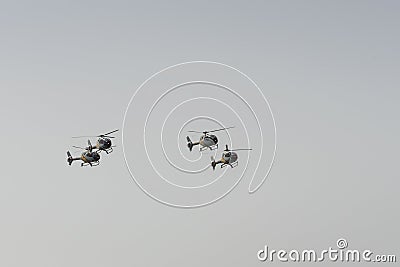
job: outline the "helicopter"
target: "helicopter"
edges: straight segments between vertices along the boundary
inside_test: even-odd
[[[251,148],[247,149],[229,149],[228,146],[227,144],[226,147],[222,155],[222,158],[216,162],[213,156],[211,156],[211,165],[214,171],[217,164],[222,164],[221,167],[222,168],[223,168],[228,165],[232,168],[236,167],[238,164],[238,156],[236,152],[233,151],[246,150],[252,150]]]
[[[186,137],[187,141],[187,145],[190,151],[192,151],[194,145],[200,145],[200,152],[206,150],[208,147],[211,151],[218,148],[218,138],[214,135],[209,133],[215,132],[228,129],[235,128],[233,127],[226,127],[228,128],[224,128],[208,131],[204,131],[202,132],[198,131],[194,131],[192,130],[187,132],[200,133],[204,134],[200,137],[200,138],[199,142],[192,142],[189,136]]]
[[[88,146],[87,148],[83,148],[75,146],[73,146],[73,147],[85,150],[81,155],[80,157],[75,158],[74,159],[69,151],[67,151],[67,161],[70,166],[72,165],[73,161],[79,160],[84,161],[81,163],[81,167],[90,165],[91,167],[100,165],[99,164],[100,156],[98,152],[99,151],[92,151],[92,146],[90,140],[88,140]]]
[[[93,148],[90,144],[86,149],[88,150],[97,149],[98,151],[99,152],[104,151],[108,154],[112,152],[113,152],[113,147],[116,147],[112,145],[111,138],[115,138],[114,136],[110,136],[110,134],[114,133],[120,130],[117,129],[110,132],[103,134],[102,134],[95,136],[81,136],[71,137],[74,138],[95,137],[98,137],[98,139],[95,146]]]

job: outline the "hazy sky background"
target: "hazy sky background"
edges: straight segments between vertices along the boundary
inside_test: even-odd
[[[258,262],[256,252],[265,245],[278,249],[325,249],[334,245],[338,238],[345,237],[352,249],[369,249],[378,254],[395,254],[399,257],[399,159],[400,39],[400,3],[396,1],[238,1],[160,1],[153,3],[126,1],[3,1],[0,8],[0,113],[2,142],[0,192],[0,266],[10,266],[256,266],[271,264]],[[255,80],[271,103],[278,127],[278,154],[274,167],[265,185],[254,195],[247,195],[248,181],[244,182],[225,199],[207,208],[184,210],[163,206],[148,197],[134,184],[125,166],[119,132],[115,153],[104,158],[98,168],[83,168],[67,165],[65,152],[72,145],[84,145],[69,137],[76,135],[96,134],[122,127],[122,119],[130,97],[140,84],[151,75],[167,66],[191,60],[211,60],[234,66]]]

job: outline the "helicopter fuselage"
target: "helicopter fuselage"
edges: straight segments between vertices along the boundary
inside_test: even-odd
[[[214,135],[207,135],[209,134],[201,136],[199,143],[201,146],[209,148],[210,147],[212,147],[218,144],[218,138]]]
[[[83,152],[80,157],[73,158],[70,152],[68,150],[67,153],[67,157],[68,155],[67,161],[69,165],[73,165],[71,164],[75,161],[81,160],[82,161],[81,166],[85,166],[89,165],[91,166],[95,166],[99,165],[100,155],[99,156],[98,152],[94,151],[86,150],[88,151]]]
[[[88,151],[84,151],[81,156],[81,160],[86,163],[90,163],[97,162],[100,160],[100,156],[97,152],[93,151],[92,152]]]
[[[212,162],[211,164],[214,170],[215,170],[216,165],[221,164],[221,168],[223,168],[228,165],[233,168],[237,166],[238,164],[238,154],[232,151],[227,151],[222,154],[222,158],[219,160],[217,161],[216,162],[212,156]]]
[[[102,150],[108,152],[112,152],[112,144],[111,139],[102,137],[103,138],[98,138],[97,142],[96,143],[96,147],[98,150]]]
[[[238,160],[238,156],[237,153],[230,151],[229,152],[225,152],[223,153],[221,161],[225,164],[231,164],[237,161]]]
[[[84,149],[88,150],[97,149],[99,152],[104,151],[108,154],[112,152],[113,152],[111,139],[103,137],[99,137],[97,141],[95,145],[96,146],[92,146],[89,139],[88,142],[89,146]]]
[[[192,142],[189,136],[186,137],[187,141],[187,145],[190,151],[192,151],[193,146],[198,145],[200,145],[200,152],[205,150],[208,149],[213,150],[218,148],[218,138],[214,135],[208,133],[215,132],[229,129],[235,127],[229,127],[227,128],[215,129],[215,130],[199,132],[200,131],[190,131],[188,132],[202,133],[204,134],[200,137],[200,138],[199,142]]]

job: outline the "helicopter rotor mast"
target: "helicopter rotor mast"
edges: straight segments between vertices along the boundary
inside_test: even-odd
[[[78,149],[80,149],[85,150],[91,152],[92,152],[93,148],[92,144],[91,143],[89,139],[88,141],[88,147],[85,148],[77,146],[71,146]]]

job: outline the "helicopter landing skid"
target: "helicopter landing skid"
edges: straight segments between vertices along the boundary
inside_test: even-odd
[[[109,154],[113,152],[113,149],[111,148],[107,149],[103,149],[99,151],[105,151],[107,155],[108,154]]]
[[[204,151],[208,149],[213,150],[218,149],[218,144],[210,146],[206,147],[208,146],[200,146],[200,152]]]
[[[231,166],[229,167],[233,168],[237,166],[238,166],[238,162],[235,162],[231,164],[228,163],[224,164],[221,165],[221,168],[223,168],[227,166]]]
[[[99,162],[95,162],[91,163],[81,163],[81,167],[88,166],[94,167],[99,165],[101,163]]]

